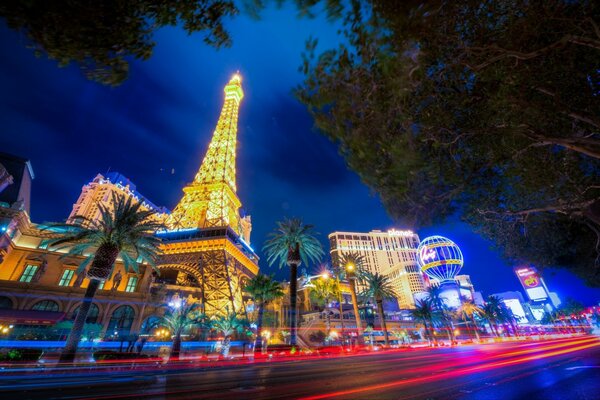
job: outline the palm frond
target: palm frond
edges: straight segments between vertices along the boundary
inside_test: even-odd
[[[93,221],[81,216],[74,218],[71,223],[56,223],[44,225],[42,229],[47,231],[54,236],[48,239],[48,247],[54,250],[67,250],[66,255],[82,256],[85,252],[97,249],[104,245],[109,245],[114,248],[118,249],[118,254],[123,261],[126,271],[133,271],[139,274],[139,264],[144,262],[155,268],[155,262],[160,252],[160,239],[153,235],[163,225],[153,220],[154,211],[141,209],[141,203],[128,196],[120,195],[113,193],[110,205],[99,203],[100,218]]]
[[[312,225],[303,224],[301,220],[296,218],[286,219],[276,223],[277,227],[275,231],[269,234],[270,239],[268,239],[263,248],[267,256],[267,261],[270,265],[277,264],[280,268],[288,264],[292,255],[297,251],[301,261],[307,266],[312,262],[318,262],[324,254],[321,244],[315,236]]]
[[[360,275],[360,281],[364,288],[360,295],[366,298],[373,298],[376,300],[380,300],[394,298],[398,297],[393,287],[390,279],[386,276],[381,275],[378,273],[373,273],[366,271]]]

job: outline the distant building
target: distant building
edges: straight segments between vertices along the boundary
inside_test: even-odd
[[[101,215],[99,207],[99,204],[110,207],[113,194],[128,197],[132,197],[136,200],[142,203],[142,207],[156,212],[158,219],[164,220],[169,212],[166,208],[157,206],[151,202],[137,191],[134,183],[123,175],[117,172],[111,172],[104,175],[99,174],[91,181],[82,187],[82,191],[69,216],[68,220],[73,221],[78,217],[84,217],[90,220],[99,220]]]
[[[30,161],[24,158],[4,153],[0,153],[0,201],[10,208],[24,210],[29,216],[31,203],[31,187],[34,176]]]
[[[483,306],[485,303],[482,293],[478,291],[477,291],[473,293],[473,301],[475,304],[479,306]]]
[[[498,297],[511,311],[513,315],[516,319],[518,323],[523,324],[530,322],[525,308],[523,295],[517,291],[508,291],[506,292],[493,294],[493,296]]]
[[[562,303],[556,292],[550,292],[549,295],[550,300],[554,308],[558,308]]]
[[[455,280],[458,285],[461,298],[465,298],[473,302],[474,296],[474,286],[471,280],[470,275],[463,274],[455,276]]]
[[[330,252],[332,260],[336,260],[343,255],[349,253],[357,253],[364,257],[364,269],[372,273],[379,273],[389,277],[398,296],[398,304],[401,309],[415,308],[414,294],[425,290],[424,281],[416,260],[416,252],[419,242],[419,238],[417,234],[411,231],[391,230],[384,232],[376,229],[368,233],[346,232],[334,232],[329,235],[330,245]]]

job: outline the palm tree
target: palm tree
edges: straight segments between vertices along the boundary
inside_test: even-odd
[[[292,218],[277,223],[277,229],[270,234],[270,238],[264,246],[264,250],[267,255],[267,260],[270,266],[277,262],[280,268],[286,265],[290,268],[290,344],[296,347],[297,341],[297,271],[303,261],[307,266],[311,262],[316,262],[323,256],[323,250],[320,243],[313,234],[313,225],[304,225],[300,219]]]
[[[361,276],[365,258],[358,253],[354,252],[349,253],[344,253],[339,257],[335,257],[334,264],[337,264],[338,273],[341,275],[345,274],[350,284],[353,307],[353,311],[357,328],[357,335],[359,344],[363,344],[364,342],[362,326],[358,307],[358,303],[356,285],[356,279]]]
[[[254,351],[262,352],[262,328],[264,309],[268,303],[284,296],[284,293],[281,284],[273,279],[273,277],[268,275],[258,274],[247,283],[244,289],[245,292],[249,294],[257,305],[256,338],[256,342],[254,347]]]
[[[487,299],[483,309],[484,312],[483,315],[488,321],[492,330],[496,336],[499,336],[498,324],[502,323],[503,317],[501,307],[501,301],[498,297],[491,295]]]
[[[335,281],[335,284],[337,288],[337,299],[340,318],[340,335],[341,339],[340,343],[343,348],[345,335],[344,331],[343,308],[343,294],[341,288],[341,280],[344,280],[345,272],[341,268],[333,266],[333,273],[332,277]],[[322,270],[328,271],[327,264],[324,264]]]
[[[167,304],[168,310],[158,323],[159,326],[163,326],[169,330],[172,334],[173,340],[169,360],[178,359],[181,351],[181,335],[189,328],[194,325],[205,323],[205,316],[198,312],[198,310],[202,304],[198,302],[189,303],[185,301],[175,304]]]
[[[90,220],[84,217],[76,216],[73,223],[65,223],[51,224],[44,228],[54,235],[48,242],[48,247],[56,250],[67,249],[65,256],[86,256],[76,272],[82,273],[91,262],[87,275],[90,280],[80,307],[59,362],[64,363],[73,361],[81,338],[84,324],[93,299],[101,281],[106,280],[111,274],[118,257],[122,260],[126,272],[132,271],[139,273],[138,263],[147,261],[152,267],[159,253],[159,239],[152,235],[164,226],[151,218],[155,211],[141,209],[141,202],[134,201],[133,197],[113,194],[110,205],[97,204],[102,216],[97,220]]]
[[[427,290],[429,299],[431,299],[433,306],[437,309],[440,314],[441,320],[447,331],[448,337],[451,343],[454,344],[454,331],[451,318],[448,312],[448,308],[443,297],[441,295],[443,290],[438,286],[430,286]]]
[[[229,353],[231,342],[231,336],[235,333],[241,333],[248,324],[246,319],[238,317],[236,313],[228,311],[226,315],[214,316],[211,322],[212,327],[224,336],[220,354],[224,357],[227,357]]]
[[[327,340],[329,340],[331,332],[330,314],[327,308],[331,299],[334,298],[339,298],[339,287],[336,280],[328,278],[322,278],[313,282],[309,290],[309,295],[312,303],[321,306],[326,313],[326,334]]]
[[[473,325],[473,326],[477,341],[480,341],[480,338],[476,321],[475,316],[482,316],[484,313],[483,309],[482,309],[471,301],[463,299],[462,303],[458,311],[462,314],[466,321],[470,321]]]
[[[425,334],[429,341],[435,341],[434,337],[428,327],[434,328],[435,322],[437,318],[437,313],[434,305],[431,299],[426,298],[421,300],[417,300],[415,305],[415,309],[411,310],[410,312],[413,319],[423,324],[425,330]]]
[[[379,273],[363,272],[361,278],[361,283],[365,288],[360,295],[365,298],[373,298],[376,302],[382,328],[384,332],[385,344],[387,347],[389,344],[389,339],[383,306],[383,300],[397,297],[390,280],[387,276],[380,275]]]

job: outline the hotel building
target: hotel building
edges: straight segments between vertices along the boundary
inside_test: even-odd
[[[414,294],[425,290],[425,284],[416,259],[416,252],[419,242],[419,238],[417,234],[411,231],[391,230],[385,232],[378,230],[374,230],[368,233],[346,232],[334,232],[329,235],[331,260],[336,260],[344,254],[351,253],[357,253],[364,257],[363,269],[372,273],[379,273],[389,278],[397,295],[398,304],[401,309],[415,308]]]

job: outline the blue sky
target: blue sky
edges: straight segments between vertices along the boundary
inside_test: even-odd
[[[65,219],[83,186],[97,174],[108,170],[119,171],[136,183],[138,190],[156,204],[172,208],[181,196],[181,188],[192,179],[200,164],[220,111],[223,86],[237,69],[242,74],[245,94],[240,113],[238,160],[238,193],[245,209],[253,218],[252,246],[259,251],[274,222],[286,216],[298,216],[315,225],[325,246],[327,234],[335,230],[358,231],[399,227],[386,214],[377,197],[346,167],[335,146],[313,129],[311,117],[290,91],[303,80],[298,70],[305,41],[310,36],[318,37],[320,50],[333,47],[339,42],[338,27],[321,19],[297,19],[293,9],[276,10],[265,11],[260,22],[241,15],[227,24],[234,41],[232,48],[217,50],[203,45],[201,35],[189,36],[179,28],[162,29],[155,38],[157,45],[149,62],[133,62],[129,80],[117,88],[104,87],[86,80],[76,67],[58,68],[53,61],[35,57],[25,46],[21,36],[2,25],[0,29],[0,104],[0,150],[32,159],[35,176],[32,204],[32,219],[37,222]],[[510,267],[490,248],[491,244],[474,234],[466,225],[453,221],[444,225],[425,228],[418,231],[422,238],[431,234],[447,235],[462,247],[466,262],[462,272],[470,274],[477,289],[487,294],[521,288]],[[571,296],[587,303],[600,299],[600,289],[586,288],[578,279],[563,271],[546,271],[547,285],[562,297]],[[282,280],[288,271],[274,271]],[[261,270],[271,271],[263,259]]]

